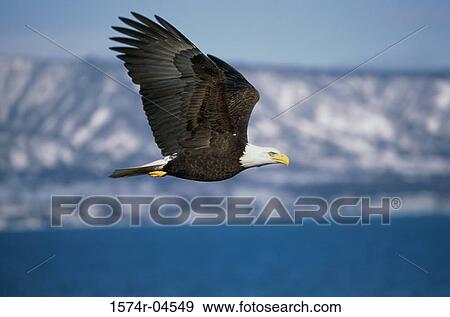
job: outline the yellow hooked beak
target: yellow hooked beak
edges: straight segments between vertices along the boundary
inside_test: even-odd
[[[289,163],[289,159],[287,155],[282,153],[278,154],[271,155],[271,157],[272,161],[286,165],[290,164]]]

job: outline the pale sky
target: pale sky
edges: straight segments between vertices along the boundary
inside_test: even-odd
[[[136,11],[146,16],[160,15],[177,27],[203,51],[233,62],[292,65],[302,67],[337,68],[354,66],[369,58],[423,25],[428,27],[363,67],[376,69],[437,70],[450,69],[450,2],[438,1],[260,1],[237,1],[105,0],[78,1],[50,0],[33,1],[15,0],[2,0],[0,4],[0,55],[14,56],[18,55],[35,56],[43,58],[73,58],[65,52],[30,31],[24,25],[29,25],[52,38],[77,54],[112,59],[115,54],[107,49],[113,44],[108,38],[115,35],[109,26],[121,24],[117,16],[130,16],[129,11]]]

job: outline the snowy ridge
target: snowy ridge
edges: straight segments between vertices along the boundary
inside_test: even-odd
[[[157,183],[146,178],[123,181],[107,180],[107,176],[114,168],[138,165],[161,158],[159,151],[154,142],[135,87],[128,78],[122,64],[97,61],[93,63],[131,89],[126,88],[81,62],[46,62],[20,58],[0,58],[0,172],[2,176],[0,212],[0,228],[10,225],[12,216],[19,224],[29,220],[32,213],[40,220],[44,211],[30,211],[29,197],[37,193],[43,206],[48,206],[49,196],[71,183],[71,194],[94,194],[79,188],[97,189],[97,193],[114,193],[121,192],[145,194],[160,192],[193,195],[201,193],[255,194],[265,196],[278,193],[298,193],[300,188],[331,184],[384,184],[379,191],[390,191],[404,187],[395,183],[413,184],[414,190],[421,191],[423,186],[428,192],[439,194],[448,206],[446,188],[450,175],[450,76],[443,74],[384,74],[372,72],[353,74],[309,98],[312,94],[341,74],[322,71],[310,71],[270,67],[239,67],[250,82],[259,90],[261,98],[250,119],[249,138],[252,144],[276,147],[289,155],[291,163],[288,168],[277,166],[245,171],[234,179],[207,187],[169,178]],[[303,98],[308,99],[276,119],[272,118]]]
[[[310,170],[346,175],[354,169],[371,173],[385,172],[409,176],[450,173],[450,133],[450,79],[443,77],[363,74],[352,76],[315,95],[275,120],[270,119],[298,101],[306,97],[336,77],[326,73],[285,72],[281,70],[245,69],[244,73],[261,93],[261,100],[252,115],[249,132],[251,141],[256,144],[275,146],[290,154],[293,161]],[[138,96],[90,67],[79,63],[46,63],[23,59],[0,60],[0,120],[1,172],[30,172],[27,167],[32,164],[34,173],[60,168],[79,168],[96,174],[109,171],[112,167],[157,158],[160,154],[153,142]],[[134,87],[119,64],[101,64],[101,68],[130,87]]]

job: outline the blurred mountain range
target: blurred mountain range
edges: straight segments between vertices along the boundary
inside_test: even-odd
[[[165,192],[195,194],[199,192],[245,194],[264,192],[268,195],[289,191],[296,194],[314,192],[311,188],[326,188],[332,192],[356,192],[360,190],[371,192],[430,192],[447,199],[450,182],[450,73],[407,73],[365,71],[352,74],[323,90],[331,82],[346,72],[311,70],[280,67],[237,65],[243,74],[259,90],[261,98],[252,115],[249,130],[250,143],[276,147],[290,155],[291,164],[288,168],[273,166],[245,171],[231,180],[215,184],[209,187],[171,178],[155,181],[145,177],[136,179],[111,180],[106,177],[114,168],[145,163],[160,158],[160,153],[154,142],[135,87],[128,78],[123,66],[118,63],[95,60],[98,70],[82,62],[52,61],[0,57],[0,136],[1,214],[17,217],[18,206],[22,206],[23,213],[29,216],[29,193],[42,193],[43,204],[48,206],[49,194],[61,191],[70,185],[73,191],[117,192],[144,193],[161,190]],[[278,117],[273,118],[300,100],[305,100]],[[39,190],[46,187],[45,193]]]

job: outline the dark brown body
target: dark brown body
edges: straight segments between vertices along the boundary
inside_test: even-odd
[[[170,175],[182,178],[200,181],[217,181],[227,179],[239,173],[244,169],[240,164],[239,160],[243,153],[246,145],[244,141],[229,133],[218,135],[213,143],[215,147],[208,147],[190,150],[185,150],[177,155],[177,157],[164,166],[163,170]]]

